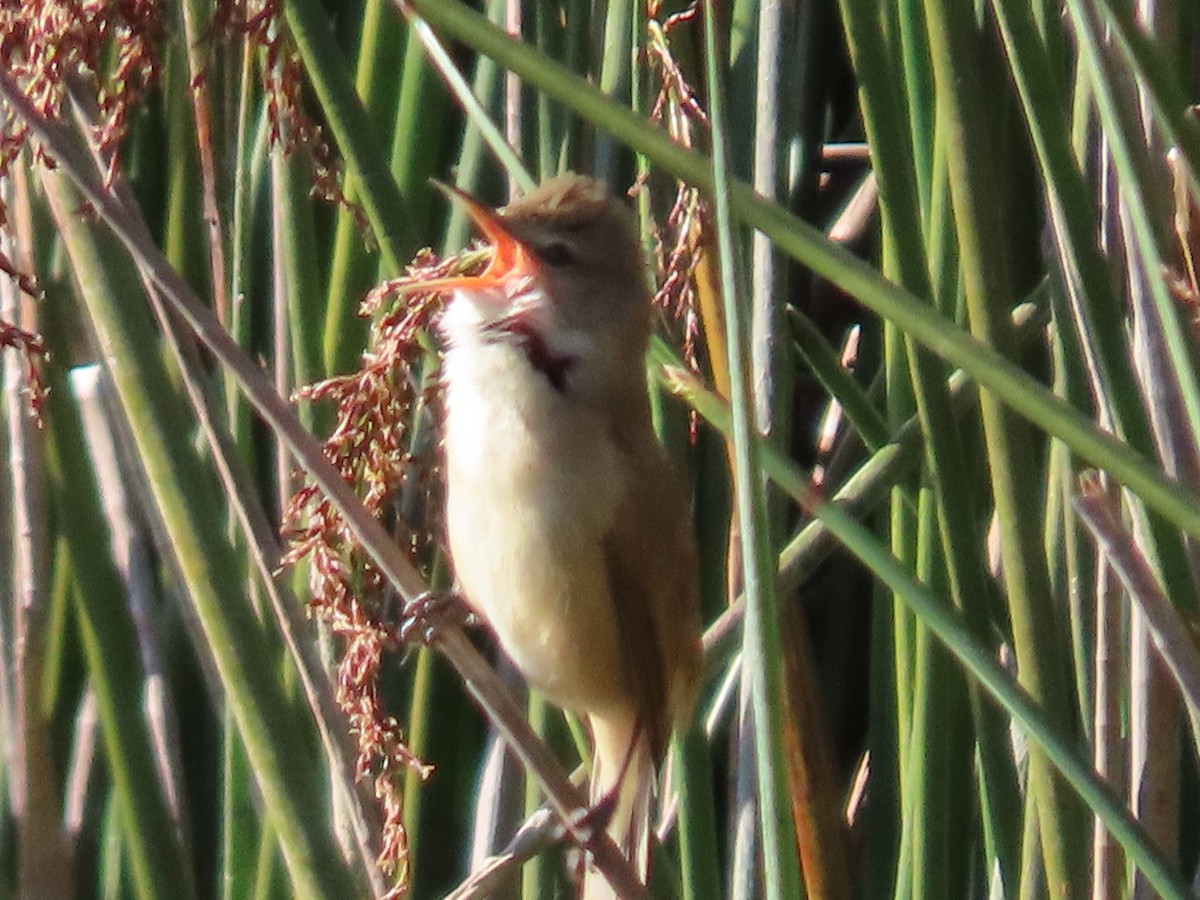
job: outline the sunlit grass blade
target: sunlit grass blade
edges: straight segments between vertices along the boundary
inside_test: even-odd
[[[754,432],[754,397],[751,382],[749,336],[743,305],[738,302],[738,269],[735,259],[735,240],[729,205],[723,112],[716,40],[715,6],[711,1],[704,9],[706,78],[709,89],[714,140],[713,175],[721,292],[729,353],[735,490],[746,585],[747,619],[744,629],[743,668],[753,703],[754,752],[764,859],[778,861],[763,870],[765,896],[777,900],[798,896],[801,878],[794,857],[795,831],[787,796],[782,744],[783,672],[779,635],[773,624],[779,616],[774,584],[769,522]]]

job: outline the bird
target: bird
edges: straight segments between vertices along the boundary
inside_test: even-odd
[[[455,189],[447,189],[465,206],[493,251],[480,275],[443,277],[435,286],[452,294],[437,326],[442,340],[443,436],[448,547],[457,584],[470,609],[488,624],[526,681],[553,702],[586,717],[594,744],[589,802],[607,816],[605,828],[645,883],[648,877],[653,805],[658,772],[674,728],[686,728],[702,672],[701,621],[697,559],[688,489],[653,430],[645,362],[654,314],[643,253],[631,212],[596,178],[570,173],[551,178],[498,211]],[[617,896],[602,874],[590,866],[582,877],[581,897],[591,900]]]

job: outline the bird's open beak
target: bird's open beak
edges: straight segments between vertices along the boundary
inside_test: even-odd
[[[433,184],[452,201],[464,204],[473,221],[493,248],[493,254],[485,270],[477,275],[448,276],[406,286],[405,293],[416,291],[446,291],[463,288],[485,291],[518,284],[537,274],[536,260],[525,245],[512,234],[501,215],[462,190],[433,179]]]

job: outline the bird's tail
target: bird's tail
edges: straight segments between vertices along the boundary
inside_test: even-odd
[[[589,791],[592,808],[608,814],[606,831],[627,859],[643,884],[647,883],[652,833],[652,809],[656,786],[656,767],[650,745],[643,729],[624,723],[615,724],[598,716],[591,720],[595,750],[593,768]],[[601,871],[592,864],[585,871],[581,894],[582,900],[613,900],[620,897]]]

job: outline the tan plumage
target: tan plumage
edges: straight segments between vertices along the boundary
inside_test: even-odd
[[[650,806],[657,770],[673,727],[689,713],[701,666],[697,571],[686,491],[652,430],[643,362],[650,330],[651,305],[636,235],[625,209],[594,180],[569,174],[546,183],[498,215],[472,203],[472,212],[497,246],[491,267],[479,278],[453,280],[455,293],[443,319],[448,534],[456,575],[468,602],[491,626],[527,680],[557,703],[587,715],[595,743],[592,801],[617,789],[622,763],[630,759],[608,830],[646,878]],[[584,897],[613,896],[603,877],[593,872],[585,878]]]

